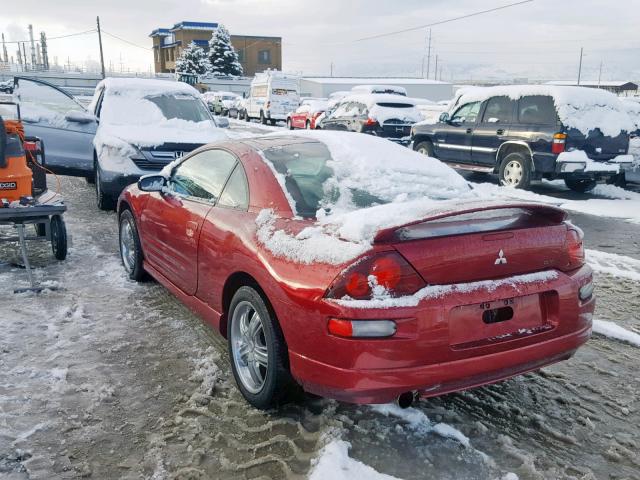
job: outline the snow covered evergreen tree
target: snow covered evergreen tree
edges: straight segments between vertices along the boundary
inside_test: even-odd
[[[176,59],[175,66],[176,71],[181,73],[196,74],[201,75],[207,73],[210,69],[209,60],[208,62],[207,54],[204,49],[195,44],[195,42],[191,42],[186,48],[182,50],[180,56]]]
[[[238,55],[231,43],[229,32],[221,23],[214,32],[209,43],[209,54],[208,58],[210,66],[210,73],[215,76],[241,76],[244,72],[238,59]]]

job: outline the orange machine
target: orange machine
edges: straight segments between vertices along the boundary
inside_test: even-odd
[[[32,170],[28,167],[25,151],[23,147],[24,137],[24,130],[22,124],[19,120],[4,120],[4,128],[6,132],[6,145],[4,158],[0,157],[0,200],[5,200],[9,202],[18,201],[24,197],[31,197],[33,194],[33,188],[32,184],[33,176]]]

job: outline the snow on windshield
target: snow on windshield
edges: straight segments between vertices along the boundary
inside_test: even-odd
[[[94,143],[99,153],[104,144],[124,149],[126,143],[142,147],[154,147],[167,142],[182,143],[199,143],[203,144],[226,138],[225,133],[216,127],[212,120],[207,108],[197,91],[192,87],[184,83],[157,80],[108,78],[99,84],[96,91],[104,87],[105,92],[100,111],[100,122]]]
[[[458,92],[459,97],[455,105],[462,105],[469,102],[482,101],[495,96],[507,96],[515,100],[525,96],[535,95],[552,96],[559,118],[565,126],[575,128],[585,135],[598,127],[604,135],[613,137],[618,136],[622,131],[629,132],[634,129],[634,123],[631,119],[620,99],[613,94],[599,89],[580,87],[541,85],[523,85],[519,86],[465,87]]]

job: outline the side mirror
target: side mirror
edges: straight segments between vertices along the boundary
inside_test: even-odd
[[[216,126],[219,128],[229,128],[230,124],[228,118],[224,117],[216,116],[215,119]]]
[[[449,121],[449,114],[446,112],[442,112],[439,117],[439,121],[443,123],[445,123]]]
[[[6,161],[5,154],[6,150],[7,138],[4,121],[0,115],[0,168],[4,168],[6,165]]]
[[[73,110],[68,112],[65,116],[65,120],[76,123],[85,124],[91,123],[96,121],[96,117],[92,114],[87,112]]]
[[[148,192],[161,192],[166,185],[167,181],[166,177],[159,175],[147,175],[140,178],[137,183],[138,187],[141,191]]]

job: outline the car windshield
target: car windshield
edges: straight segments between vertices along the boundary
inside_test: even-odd
[[[171,120],[177,120],[197,123],[211,120],[210,113],[201,99],[189,94],[170,92],[142,97],[125,92],[116,92],[106,95],[102,106],[100,120],[105,123],[115,125],[146,125],[159,124]]]
[[[188,121],[197,122],[208,120],[210,118],[209,113],[206,108],[200,100],[193,96],[185,94],[166,94],[162,95],[151,96],[146,98],[160,109],[164,117],[169,120],[174,118]]]
[[[340,192],[333,181],[334,171],[329,165],[332,159],[330,152],[325,144],[318,142],[308,142],[270,148],[263,151],[264,156],[271,162],[276,171],[284,176],[287,193],[295,201],[297,214],[306,218],[315,218],[317,211],[337,202],[340,196]],[[350,188],[351,201],[358,208],[363,208],[387,202],[364,190],[357,188]]]

